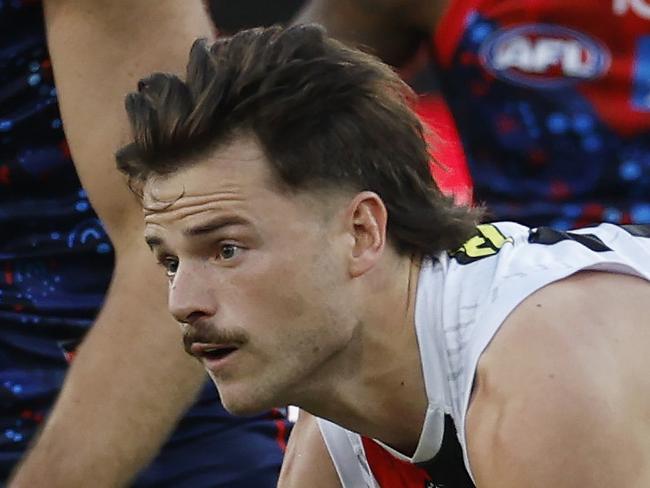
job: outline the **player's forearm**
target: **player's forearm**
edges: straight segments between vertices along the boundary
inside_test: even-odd
[[[22,487],[123,486],[155,455],[180,416],[194,397],[204,377],[202,368],[182,351],[179,330],[166,312],[158,269],[152,277],[152,267],[148,256],[140,256],[140,260],[132,259],[117,270],[113,290],[97,322],[80,348],[55,408],[35,446],[18,472],[12,488]],[[134,278],[134,272],[139,273],[140,278]]]
[[[124,107],[125,95],[136,89],[138,80],[156,71],[184,73],[190,47],[198,37],[212,37],[213,29],[202,0],[44,0],[48,44],[52,62],[65,132],[78,173],[95,209],[103,221],[116,245],[122,240],[120,234],[126,227],[122,224],[125,212],[141,214],[140,207],[126,188],[122,177],[115,169],[114,153],[128,138],[128,125]]]

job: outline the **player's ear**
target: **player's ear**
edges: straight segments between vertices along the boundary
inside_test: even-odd
[[[380,258],[383,253],[386,243],[387,210],[382,200],[375,192],[364,191],[357,194],[349,203],[346,214],[349,232],[352,237],[352,243],[349,269],[351,276],[356,277],[361,275],[371,269]]]

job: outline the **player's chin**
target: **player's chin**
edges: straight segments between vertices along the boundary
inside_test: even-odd
[[[249,416],[259,414],[270,409],[281,406],[275,399],[271,398],[267,395],[259,394],[262,392],[256,391],[244,391],[240,389],[225,387],[217,385],[223,407],[232,415],[241,416]]]

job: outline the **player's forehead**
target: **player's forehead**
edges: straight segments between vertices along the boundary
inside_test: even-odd
[[[255,184],[265,186],[272,182],[270,165],[261,148],[254,138],[241,136],[202,155],[190,160],[178,160],[179,169],[167,175],[152,175],[146,182],[143,189],[145,207],[158,202],[177,198],[180,188],[185,195],[190,193],[198,195],[206,194],[235,187]]]
[[[150,177],[145,184],[143,190],[143,207],[146,223],[182,219],[195,214],[200,214],[223,207],[232,207],[238,205],[253,205],[253,201],[272,196],[274,192],[270,167],[263,153],[255,141],[248,139],[239,139],[226,146],[222,147],[168,175]]]
[[[145,236],[171,234],[178,237],[195,235],[187,231],[188,227],[199,228],[214,220],[235,221],[240,225],[246,224],[267,235],[282,231],[288,225],[295,226],[306,220],[313,221],[332,214],[332,209],[341,205],[341,188],[313,187],[297,190],[289,190],[278,183],[270,163],[254,138],[241,137],[215,150],[204,158],[198,159],[180,170],[165,176],[152,176],[145,184],[143,190],[143,205],[145,217]]]

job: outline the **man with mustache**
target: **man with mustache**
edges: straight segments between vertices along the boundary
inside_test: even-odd
[[[249,414],[278,405],[294,404],[314,415],[300,419],[281,486],[442,486],[491,488],[647,486],[650,482],[647,413],[650,409],[647,305],[650,295],[650,228],[608,224],[567,232],[544,227],[531,229],[511,222],[478,224],[482,211],[457,205],[440,193],[428,170],[429,154],[421,124],[409,106],[411,94],[391,69],[373,58],[330,39],[315,25],[245,31],[211,45],[199,40],[192,49],[185,80],[160,72],[143,79],[125,102],[133,130],[131,142],[118,151],[117,160],[143,204],[146,240],[169,280],[168,307],[184,330],[186,350],[201,361],[219,390],[224,406],[234,414]]]

